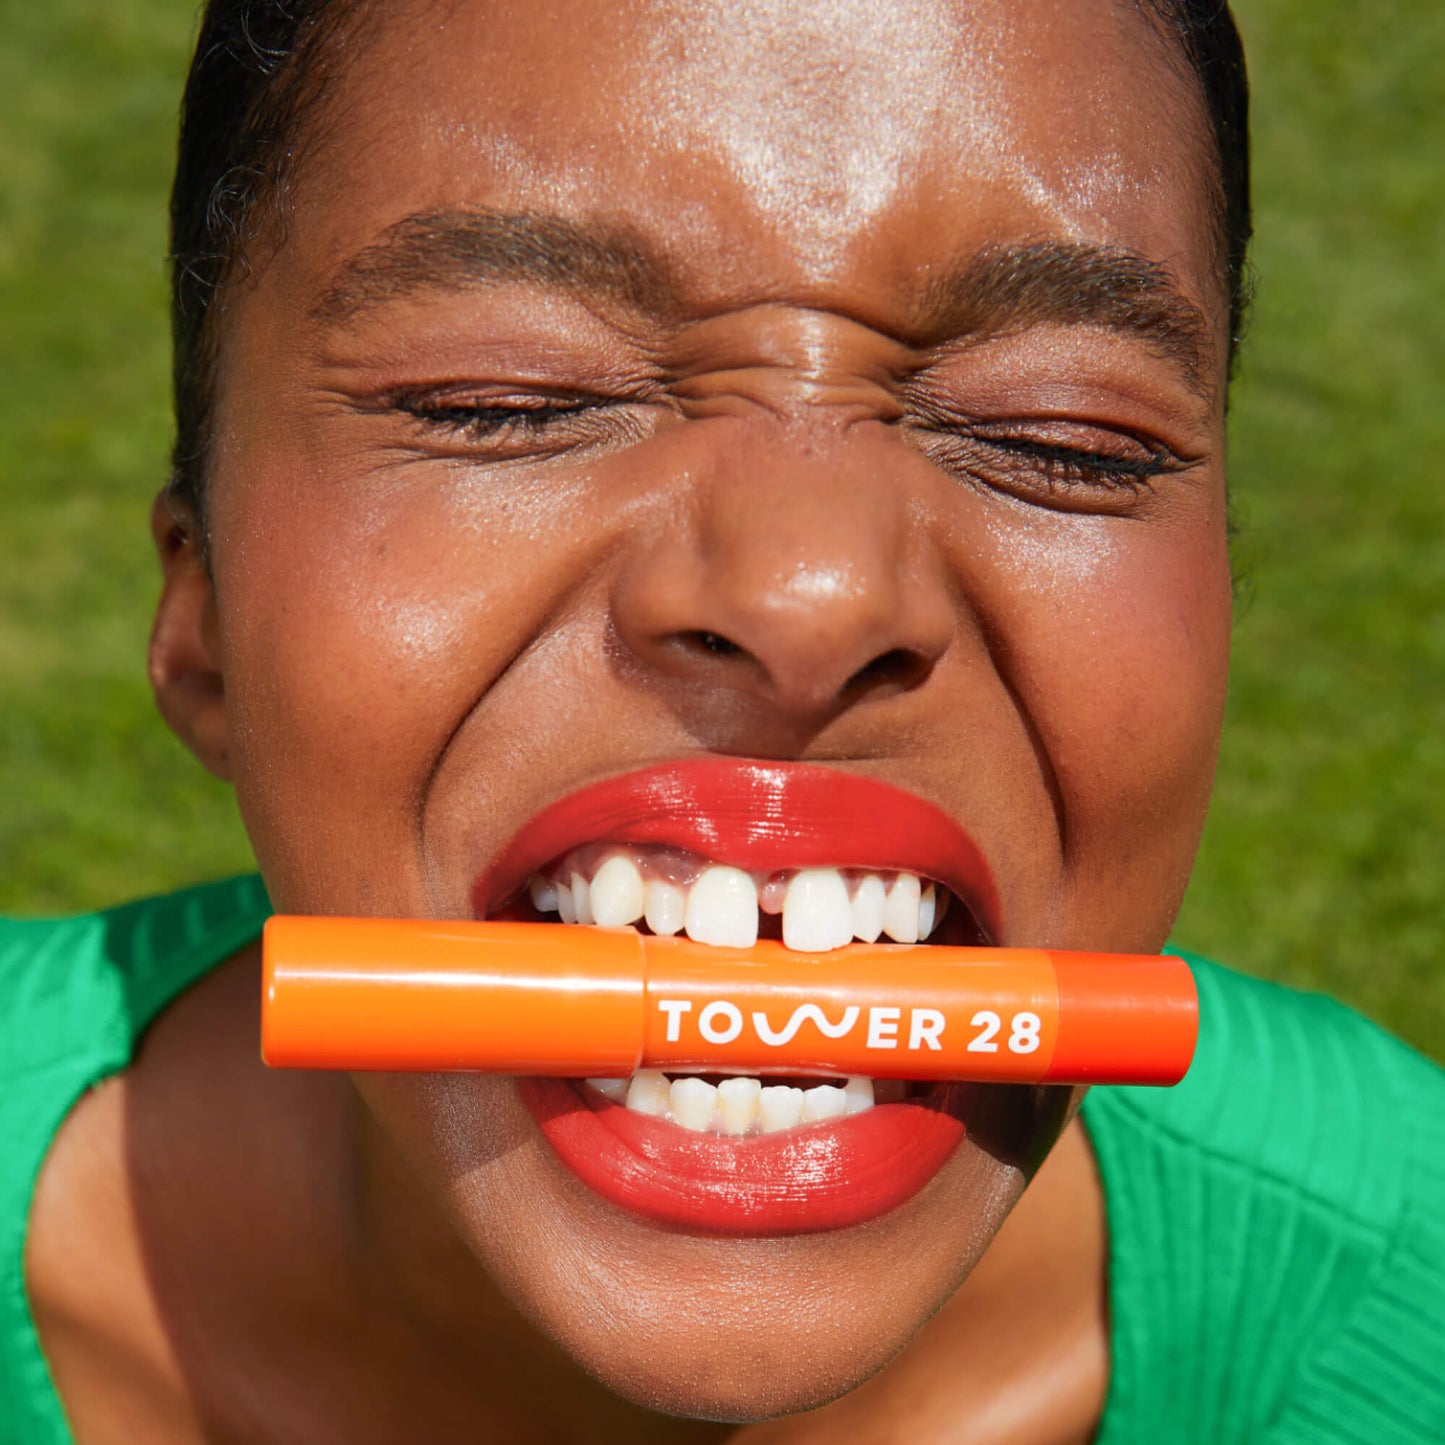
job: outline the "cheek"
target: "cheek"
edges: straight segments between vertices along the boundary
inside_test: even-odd
[[[216,579],[237,796],[277,904],[290,908],[416,908],[423,895],[414,831],[428,779],[453,733],[539,627],[579,570],[576,550],[533,496],[487,494],[463,481],[409,486],[398,480],[349,479],[312,487],[263,461],[246,469],[266,483],[218,489]],[[379,884],[354,865],[362,858],[389,860],[397,875]]]
[[[1010,594],[1018,642],[1001,662],[1048,760],[1063,837],[1063,879],[1053,931],[1072,946],[1151,949],[1163,943],[1181,898],[1207,808],[1225,699],[1230,622],[1230,576],[1222,515],[1201,503],[1199,515],[1177,524],[1077,519],[1050,523],[1050,537],[1009,538]]]

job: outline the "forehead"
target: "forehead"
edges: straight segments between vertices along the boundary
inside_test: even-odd
[[[688,302],[707,308],[770,293],[885,309],[890,288],[915,289],[928,271],[996,244],[1045,238],[1123,246],[1167,265],[1200,304],[1219,311],[1220,293],[1210,212],[1210,161],[1200,104],[1161,36],[1133,3],[1110,0],[562,0],[544,4],[478,0],[388,2],[333,60],[320,121],[293,203],[311,285],[323,285],[325,272],[404,217],[471,205],[624,226],[665,257]]]

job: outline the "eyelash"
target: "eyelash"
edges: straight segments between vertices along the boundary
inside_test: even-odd
[[[562,420],[595,410],[610,404],[596,399],[573,398],[545,401],[537,405],[480,405],[432,403],[422,397],[398,397],[393,404],[396,409],[429,427],[479,440],[493,437],[511,430],[528,433],[541,433]]]
[[[974,435],[970,439],[1014,457],[1031,461],[1042,473],[1047,483],[1062,481],[1070,485],[1093,485],[1132,491],[1147,490],[1152,479],[1178,470],[1182,463],[1164,448],[1149,447],[1147,456],[1128,456],[1106,451],[1097,451],[1018,437],[1001,438]]]

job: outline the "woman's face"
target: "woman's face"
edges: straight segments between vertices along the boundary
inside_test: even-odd
[[[891,0],[564,4],[392,4],[367,25],[327,84],[276,253],[227,298],[210,488],[215,608],[205,634],[223,678],[227,763],[276,906],[290,912],[457,918],[507,905],[495,865],[538,813],[595,781],[697,757],[801,762],[888,783],[943,810],[983,861],[955,883],[999,943],[1155,951],[1175,916],[1205,812],[1223,699],[1229,607],[1222,439],[1225,320],[1202,115],[1178,64],[1138,12],[1109,0]],[[868,1222],[755,1237],[658,1224],[587,1188],[552,1151],[511,1079],[455,1076],[359,1076],[364,1104],[487,1271],[521,1310],[612,1388],[661,1408],[739,1418],[814,1404],[878,1369],[949,1295],[981,1254],[1064,1117],[1064,1095],[985,1090],[963,1142],[909,1200]],[[827,841],[802,803],[773,830],[767,864],[902,865],[860,836]],[[707,781],[651,834],[722,864],[750,820],[709,831]],[[625,803],[594,833],[550,837],[553,853],[628,833]]]

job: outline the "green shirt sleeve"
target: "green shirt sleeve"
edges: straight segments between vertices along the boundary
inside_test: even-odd
[[[1196,1062],[1175,1090],[1097,1089],[1087,1099],[1083,1114],[1103,1179],[1110,1233],[1111,1382],[1098,1445],[1249,1442],[1253,1445],[1438,1445],[1445,1440],[1445,1074],[1336,1002],[1252,980],[1190,956],[1200,991],[1201,1033]]]
[[[26,1296],[23,1267],[26,1227],[36,1179],[59,1126],[86,1090],[128,1065],[140,1034],[167,1002],[257,936],[269,909],[260,879],[251,875],[136,903],[108,912],[60,920],[0,921],[0,1445],[70,1445],[71,1438],[40,1347]]]

